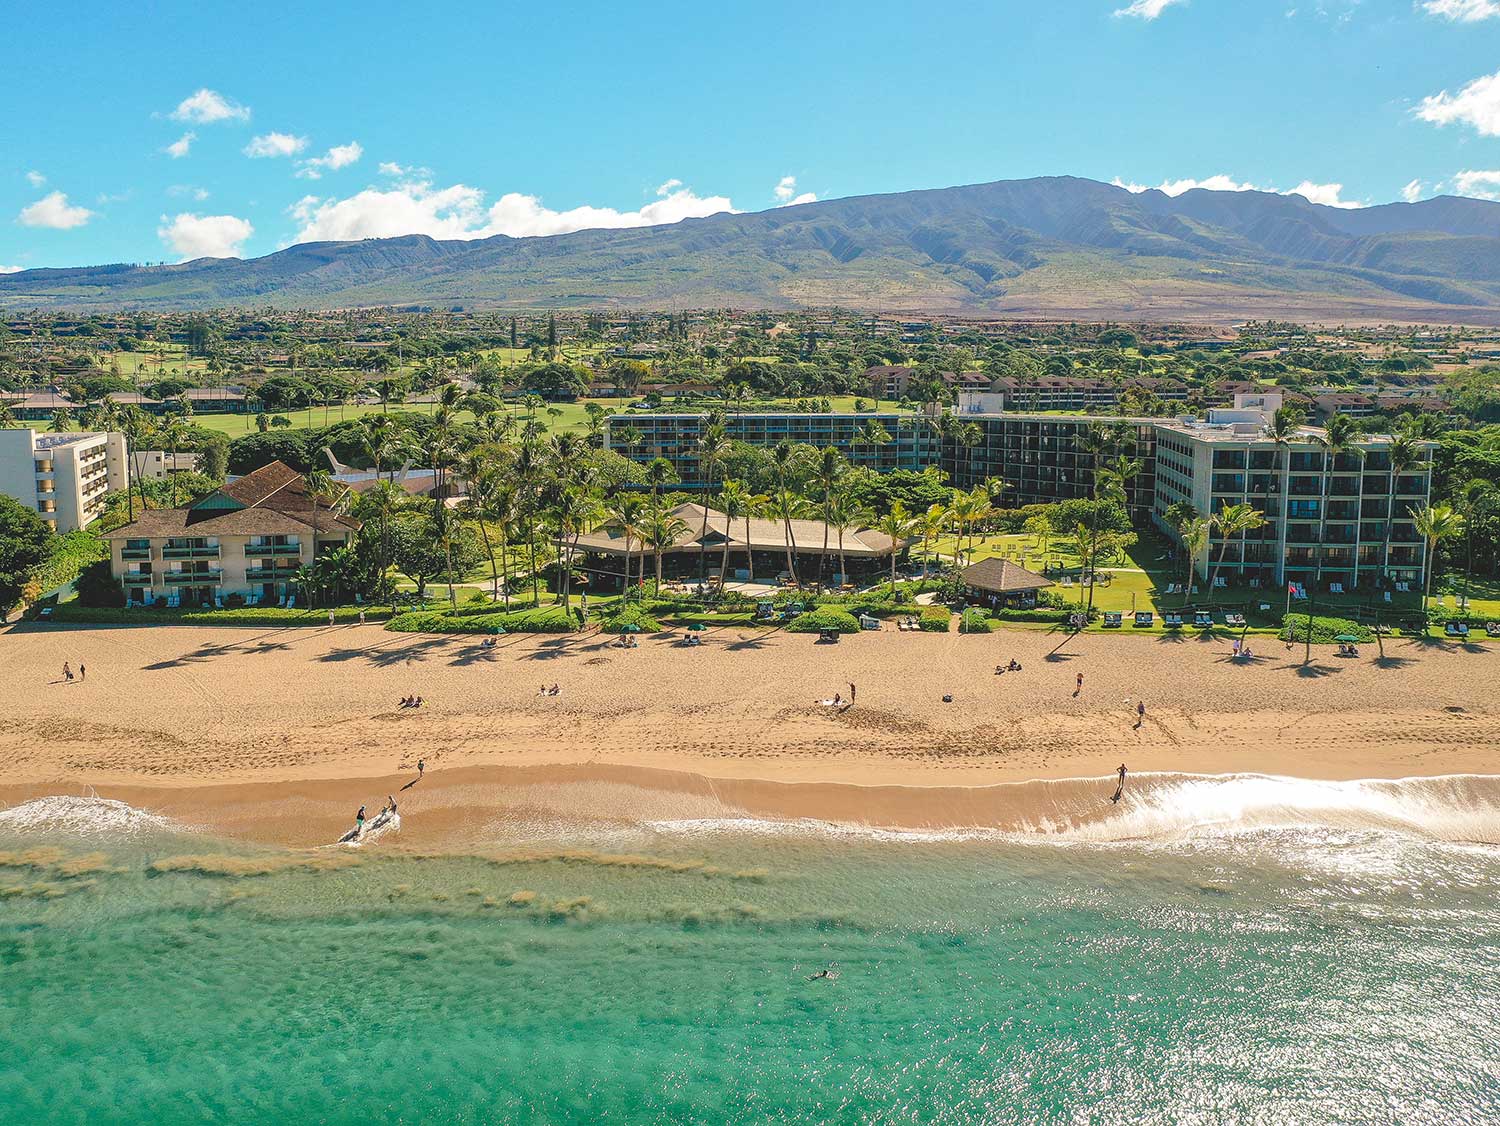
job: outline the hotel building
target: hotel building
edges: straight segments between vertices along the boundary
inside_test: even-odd
[[[0,429],[0,491],[40,514],[54,531],[65,533],[88,525],[103,512],[105,496],[109,491],[126,488],[126,446],[122,435],[111,433],[40,433],[31,429]]]

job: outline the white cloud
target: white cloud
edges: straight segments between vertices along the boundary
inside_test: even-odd
[[[289,210],[301,226],[294,241],[342,241],[419,234],[445,239],[477,239],[499,234],[521,237],[561,234],[584,229],[651,226],[735,210],[727,196],[700,197],[691,189],[667,181],[658,191],[659,198],[634,212],[585,205],[561,212],[546,208],[536,196],[508,192],[486,209],[484,191],[461,184],[438,189],[427,183],[404,183],[388,190],[369,188],[345,199],[306,196]]]
[[[1429,14],[1442,17],[1457,22],[1475,22],[1490,18],[1500,17],[1500,3],[1495,0],[1426,0],[1422,7]]]
[[[26,178],[33,188],[39,188],[46,183],[46,176],[38,171],[33,170],[26,173]]]
[[[175,120],[206,124],[229,120],[248,121],[251,115],[250,108],[240,105],[210,89],[202,88],[182,101],[170,115]]]
[[[1411,203],[1419,201],[1424,193],[1425,189],[1424,183],[1419,179],[1414,179],[1404,186],[1402,190],[1402,197],[1406,202]]]
[[[230,215],[201,216],[191,213],[181,213],[170,219],[163,214],[157,235],[186,261],[201,257],[239,257],[242,243],[252,235],[254,229],[249,221]]]
[[[1456,173],[1453,182],[1454,189],[1460,196],[1490,200],[1500,200],[1500,170],[1469,170]]]
[[[323,171],[335,171],[357,162],[363,155],[362,145],[355,141],[347,144],[330,148],[324,156],[310,158],[303,162],[296,175],[303,178],[320,179]]]
[[[0,274],[7,274],[20,272],[26,267],[5,265],[0,265]]]
[[[207,189],[192,185],[172,185],[167,188],[167,195],[175,197],[188,197],[200,202],[206,200],[210,194]]]
[[[814,202],[817,200],[817,194],[810,192],[797,193],[796,176],[788,175],[781,178],[773,189],[773,196],[778,202],[778,206],[790,206]]]
[[[253,137],[243,150],[245,155],[254,158],[277,158],[290,157],[303,150],[308,142],[308,138],[277,132],[271,132],[266,134]]]
[[[380,174],[387,176],[400,176],[405,174],[407,169],[398,163],[392,162],[381,162],[378,167]]]
[[[191,146],[196,137],[196,133],[192,131],[187,131],[176,141],[166,146],[163,151],[175,160],[188,155]]]
[[[1154,188],[1173,198],[1194,189],[1231,192],[1257,191],[1290,196],[1301,196],[1314,203],[1345,209],[1358,209],[1368,205],[1363,202],[1342,199],[1343,185],[1338,183],[1318,184],[1306,179],[1293,188],[1286,190],[1239,181],[1226,174],[1218,174],[1201,179],[1187,178],[1160,183]],[[1111,181],[1113,185],[1137,194],[1153,189],[1149,186],[1125,181],[1118,177]]]
[[[682,187],[682,181],[672,177],[657,187],[655,194],[659,196],[664,196],[677,189]]]
[[[1472,80],[1455,94],[1451,94],[1446,90],[1423,99],[1415,111],[1416,115],[1423,120],[1441,126],[1457,123],[1468,124],[1484,136],[1500,136],[1500,72]]]
[[[25,226],[63,230],[79,227],[87,223],[94,213],[86,208],[69,204],[67,195],[59,191],[55,191],[21,210],[18,220]]]
[[[1117,10],[1113,13],[1115,17],[1139,18],[1149,21],[1157,19],[1166,9],[1179,3],[1185,3],[1187,0],[1134,0],[1128,6]]]

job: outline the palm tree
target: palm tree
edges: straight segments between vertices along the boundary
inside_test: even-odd
[[[659,595],[663,576],[662,571],[663,550],[676,542],[678,538],[688,531],[688,527],[684,521],[669,510],[655,504],[648,510],[641,531],[644,542],[653,549],[656,590]]]
[[[1464,587],[1462,596],[1463,604],[1467,606],[1471,587],[1473,558],[1473,543],[1475,527],[1485,518],[1492,514],[1500,505],[1500,495],[1493,484],[1480,478],[1469,481],[1459,489],[1455,497],[1457,510],[1464,516],[1465,526],[1466,550]]]
[[[847,568],[844,547],[845,532],[850,528],[866,525],[873,517],[869,511],[859,507],[846,487],[836,491],[828,510],[827,519],[837,533],[837,545],[840,573],[847,576]]]
[[[1336,414],[1331,417],[1322,433],[1314,435],[1313,443],[1321,451],[1322,473],[1322,485],[1319,512],[1319,527],[1316,548],[1314,582],[1309,596],[1308,619],[1305,642],[1304,664],[1310,662],[1312,624],[1319,586],[1321,582],[1326,551],[1325,546],[1327,515],[1332,484],[1332,473],[1338,458],[1351,450],[1356,436],[1356,424],[1347,415]]]
[[[1436,567],[1436,550],[1443,541],[1462,535],[1466,521],[1451,505],[1444,503],[1435,506],[1429,505],[1420,509],[1408,508],[1418,532],[1424,539],[1424,570],[1423,613],[1427,613],[1432,577]]]
[[[829,528],[828,511],[833,492],[844,470],[843,458],[835,447],[823,447],[815,480],[819,487],[822,495],[822,519],[824,523],[824,539],[818,567],[817,588],[820,592],[824,589],[824,572],[828,549]]]
[[[869,446],[878,454],[879,448],[893,440],[890,434],[879,420],[873,418],[867,421],[855,438],[855,446]]]
[[[646,508],[645,502],[637,495],[622,494],[615,497],[608,511],[608,519],[620,528],[625,540],[625,566],[622,590],[622,598],[628,598],[631,578],[632,549],[645,518]]]
[[[659,498],[659,493],[661,485],[673,482],[676,477],[675,471],[670,461],[662,457],[656,457],[646,466],[645,473],[646,482],[651,488],[651,498],[654,504]]]
[[[1186,562],[1183,589],[1183,605],[1185,608],[1189,600],[1196,560],[1208,548],[1210,536],[1210,521],[1195,514],[1187,517],[1178,527]]]
[[[876,529],[891,538],[890,572],[891,592],[894,598],[896,579],[896,563],[903,541],[909,538],[915,526],[915,521],[906,509],[904,503],[898,499],[892,503],[890,510],[876,522]]]
[[[172,460],[171,478],[172,482],[172,508],[177,507],[178,491],[178,485],[176,469],[176,460],[178,449],[181,443],[187,436],[187,423],[180,416],[170,420],[162,431],[163,438],[168,447]]]
[[[313,528],[312,549],[309,565],[316,563],[318,556],[318,538],[320,531],[319,509],[322,504],[331,504],[343,493],[343,487],[336,484],[328,472],[319,470],[311,470],[304,475],[304,492],[312,504],[312,524]]]
[[[16,417],[12,408],[7,403],[0,403],[0,429],[16,427],[17,422]]]
[[[1420,450],[1415,440],[1403,434],[1394,437],[1390,442],[1387,453],[1390,477],[1388,484],[1387,503],[1387,514],[1384,526],[1381,578],[1383,583],[1390,583],[1389,561],[1399,476],[1420,459]]]
[[[1220,538],[1218,558],[1210,576],[1209,605],[1212,609],[1217,581],[1230,540],[1262,526],[1265,522],[1264,514],[1248,503],[1225,504],[1211,520]]]
[[[752,495],[742,481],[730,479],[724,482],[719,499],[720,507],[726,518],[726,524],[720,566],[719,584],[721,592],[727,577],[731,538],[730,532],[736,519],[745,518],[747,522],[752,508],[759,502],[763,502],[765,498]],[[749,561],[750,552],[747,527],[746,547],[748,574],[753,578],[753,565]]]
[[[559,537],[565,545],[560,559],[562,604],[566,614],[570,606],[571,576],[572,562],[576,552],[578,537],[595,524],[601,512],[599,501],[594,492],[583,483],[564,488],[558,500],[556,512]]]
[[[1301,408],[1282,406],[1275,411],[1265,431],[1266,437],[1273,442],[1278,459],[1282,464],[1281,484],[1279,488],[1281,509],[1278,521],[1278,533],[1277,554],[1279,581],[1285,582],[1285,556],[1291,458],[1291,444],[1296,438],[1305,420],[1305,415]],[[1267,477],[1267,495],[1272,480]]]
[[[923,546],[924,565],[923,572],[923,587],[925,588],[929,561],[931,554],[930,546],[950,524],[953,519],[952,509],[942,504],[935,502],[929,506],[925,512],[918,517]]]
[[[788,570],[794,585],[800,587],[795,565],[795,536],[791,522],[794,508],[788,486],[788,474],[792,466],[795,450],[790,441],[782,440],[772,450],[772,463],[778,482],[778,509],[784,523]]]
[[[727,436],[722,412],[714,411],[708,416],[704,430],[698,441],[700,457],[705,469],[704,483],[705,487],[705,499],[712,489],[714,481],[714,471],[718,463],[728,456],[733,448]],[[703,582],[706,570],[707,537],[709,516],[707,503],[705,503],[700,532],[700,542],[698,576],[699,584]]]

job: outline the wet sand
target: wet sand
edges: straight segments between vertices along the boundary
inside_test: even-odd
[[[361,803],[374,812],[393,791],[407,811],[428,804],[450,827],[482,822],[516,784],[595,785],[600,815],[635,790],[714,798],[719,808],[897,824],[957,823],[986,811],[967,808],[963,788],[1040,779],[1107,778],[1123,760],[1133,772],[1246,773],[1344,779],[1500,773],[1500,712],[1493,687],[1500,672],[1500,645],[1400,641],[1346,660],[1316,647],[1310,667],[1280,643],[1260,641],[1254,663],[1230,663],[1228,641],[1085,635],[1057,648],[1061,635],[1019,630],[978,637],[880,632],[824,646],[808,636],[716,629],[691,649],[664,635],[622,651],[605,635],[504,637],[490,650],[477,639],[389,634],[377,626],[281,629],[22,626],[0,634],[0,670],[11,701],[0,717],[0,803],[85,790],[188,816],[195,823],[237,824],[288,843],[323,839]],[[853,708],[822,705],[852,683],[858,687]],[[87,679],[62,682],[64,660],[88,666]],[[428,778],[402,795],[419,756],[427,761]],[[994,667],[1015,657],[1024,670],[995,677]],[[394,706],[410,693],[425,697],[419,711]],[[559,697],[538,695],[543,683],[562,687]]]

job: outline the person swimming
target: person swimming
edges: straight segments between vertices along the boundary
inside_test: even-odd
[[[828,968],[826,968],[810,976],[806,979],[810,981],[823,980],[835,980],[838,976],[836,972]]]

